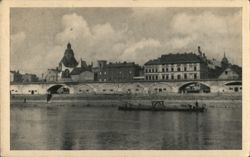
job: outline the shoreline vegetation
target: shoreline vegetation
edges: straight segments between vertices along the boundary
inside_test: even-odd
[[[125,95],[103,94],[89,95],[67,94],[54,94],[49,102],[47,102],[46,95],[11,95],[10,104],[16,106],[32,106],[36,107],[37,106],[41,107],[43,106],[47,107],[58,106],[67,106],[88,107],[116,107],[125,103],[128,102],[135,104],[151,105],[151,100],[160,100],[164,101],[166,105],[194,104],[196,100],[197,101],[202,104],[205,103],[207,107],[224,108],[242,108],[242,93],[208,93],[184,94],[170,93],[172,94],[144,95],[140,94],[136,95]]]

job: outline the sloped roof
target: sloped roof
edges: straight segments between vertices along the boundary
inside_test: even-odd
[[[159,58],[158,59],[150,60],[144,64],[146,65],[150,65],[167,64],[173,64],[190,63],[200,63],[204,61],[197,55],[193,53],[185,53],[179,54],[179,53],[177,54],[169,54],[163,55]]]
[[[229,68],[233,70],[235,72],[241,77],[242,77],[242,68],[237,65],[229,65],[225,67],[216,67],[216,69],[210,69],[209,67],[208,76],[210,78],[218,78],[225,70]]]

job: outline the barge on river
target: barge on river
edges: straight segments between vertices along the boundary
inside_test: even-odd
[[[118,110],[131,111],[174,111],[191,112],[203,112],[207,110],[206,106],[205,104],[201,105],[199,105],[197,101],[196,101],[194,105],[190,104],[166,105],[165,106],[164,101],[152,101],[152,105],[151,105],[133,104],[128,102],[118,107]]]

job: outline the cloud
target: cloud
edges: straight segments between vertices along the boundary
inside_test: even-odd
[[[131,14],[122,15],[126,21],[119,21],[120,18],[100,17],[95,14],[82,14],[78,13],[62,14],[61,18],[57,21],[57,29],[54,29],[53,32],[44,32],[46,37],[46,33],[56,34],[51,38],[44,38],[41,35],[41,39],[37,44],[32,43],[32,39],[37,38],[31,33],[28,34],[23,31],[11,35],[11,64],[14,69],[21,69],[24,71],[39,74],[49,68],[55,68],[63,56],[68,42],[70,42],[74,51],[77,60],[84,59],[89,63],[101,59],[105,59],[109,61],[132,61],[142,65],[150,59],[154,59],[159,57],[163,54],[179,52],[180,53],[193,51],[196,52],[198,44],[209,58],[216,58],[221,59],[225,50],[230,61],[241,65],[241,55],[235,55],[241,52],[241,11],[231,11],[230,14],[226,13],[220,14],[214,12],[208,9],[200,10],[195,12],[191,11],[170,9],[160,8],[137,8],[132,10]],[[91,22],[86,19],[97,18]],[[41,29],[35,29],[36,32]],[[126,23],[121,25],[122,22]]]
[[[192,50],[199,45],[202,47],[207,56],[211,58],[221,58],[224,52],[225,51],[230,60],[234,63],[241,64],[241,60],[242,56],[236,54],[242,51],[241,48],[241,12],[237,12],[232,15],[216,15],[209,11],[205,11],[199,14],[183,13],[176,14],[173,18],[172,23],[171,21],[170,31],[174,32],[170,40],[166,41],[166,47],[171,47],[174,49]]]
[[[161,45],[160,41],[153,39],[142,39],[142,40],[132,44],[127,47],[122,54],[121,53],[120,59],[126,61],[137,61],[137,63],[142,64],[144,64],[148,59],[149,58],[153,56],[155,57],[154,53],[153,53],[152,48],[158,49],[156,48],[161,47]]]

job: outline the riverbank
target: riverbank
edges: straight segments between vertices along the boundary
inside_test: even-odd
[[[88,107],[92,106],[93,107],[103,106],[116,107],[125,103],[125,102],[129,102],[134,104],[138,104],[151,105],[151,100],[163,100],[165,104],[171,105],[193,103],[197,100],[200,103],[205,103],[208,107],[231,108],[236,108],[241,107],[242,99],[241,94],[234,94],[236,93],[228,94],[216,94],[179,94],[157,95],[99,95],[73,95],[69,94],[53,95],[51,101],[47,102],[47,95],[11,95],[11,105],[28,106],[43,106],[47,107],[56,106],[69,106]]]

